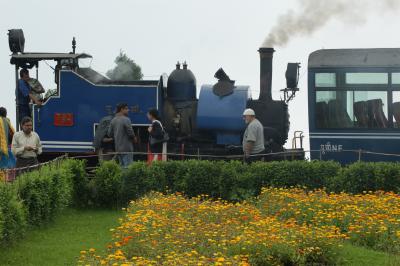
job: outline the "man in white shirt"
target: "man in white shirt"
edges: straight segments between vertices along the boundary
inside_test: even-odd
[[[254,110],[250,109],[246,109],[243,114],[243,117],[247,126],[243,138],[243,150],[245,157],[246,162],[251,162],[259,160],[264,160],[262,155],[265,151],[264,134],[263,126],[257,118],[256,118]]]
[[[38,164],[37,155],[42,154],[42,146],[39,137],[37,133],[33,132],[33,125],[31,117],[24,117],[21,122],[21,126],[22,130],[14,134],[12,142],[12,153],[17,157],[16,164],[17,168],[33,166]]]

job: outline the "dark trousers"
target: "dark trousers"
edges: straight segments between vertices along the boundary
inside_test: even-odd
[[[156,154],[161,154],[162,152],[163,147],[163,143],[161,142],[159,143],[157,143],[150,145],[150,149],[151,153]]]
[[[261,155],[265,153],[265,150],[261,152],[256,154],[251,154],[251,156],[247,157],[245,157],[245,162],[249,164],[257,161],[264,161],[264,157],[265,156]]]
[[[20,123],[24,117],[31,117],[31,111],[29,105],[20,105],[18,108],[19,115],[18,120],[19,118],[18,122]]]
[[[16,164],[16,168],[22,168],[37,165],[38,163],[37,157],[31,157],[27,158],[17,157]],[[27,169],[22,169],[18,172],[19,174],[30,170],[33,170],[33,168],[25,168]]]

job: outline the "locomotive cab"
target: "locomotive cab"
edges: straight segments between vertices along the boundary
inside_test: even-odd
[[[137,150],[146,151],[145,143],[147,139],[147,129],[149,122],[146,116],[147,111],[152,108],[161,108],[162,87],[162,80],[136,81],[123,82],[110,80],[91,68],[83,68],[79,67],[80,60],[93,58],[88,54],[82,53],[75,53],[75,38],[72,43],[73,51],[69,53],[38,53],[24,52],[24,38],[22,30],[9,30],[10,50],[13,52],[10,63],[15,66],[16,93],[18,89],[19,70],[23,68],[36,70],[36,79],[38,75],[39,63],[43,61],[55,61],[56,65],[54,69],[56,91],[45,100],[41,105],[31,104],[31,110],[34,129],[41,137],[44,153],[58,154],[63,153],[94,153],[93,142],[95,129],[101,119],[108,115],[113,115],[115,106],[122,101],[128,103],[131,111],[129,115],[135,132],[139,139],[143,139]],[[17,121],[18,119],[18,107],[17,109]]]

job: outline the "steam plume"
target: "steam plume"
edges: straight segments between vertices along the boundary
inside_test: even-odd
[[[370,13],[374,12],[378,13],[388,11],[393,11],[400,8],[400,0],[298,0],[300,6],[298,10],[289,10],[286,14],[279,16],[277,23],[273,28],[263,43],[263,47],[285,46],[293,37],[300,36],[309,36],[332,20],[340,20],[349,25],[360,24],[364,23]]]

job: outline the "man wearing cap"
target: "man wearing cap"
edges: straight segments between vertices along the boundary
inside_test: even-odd
[[[263,154],[265,149],[264,144],[264,133],[263,126],[257,118],[256,118],[254,110],[250,109],[246,109],[243,114],[243,117],[247,125],[243,138],[243,148],[245,159],[248,163],[258,160],[262,160],[264,158],[261,156],[256,156]]]

